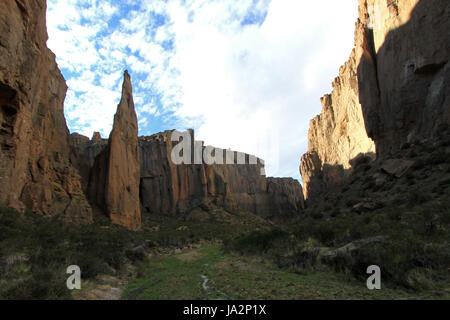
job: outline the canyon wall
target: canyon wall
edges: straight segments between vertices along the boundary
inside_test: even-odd
[[[61,217],[66,220],[81,223],[92,223],[92,211],[82,190],[80,175],[70,162],[69,133],[64,116],[63,105],[67,87],[64,79],[56,64],[54,55],[46,46],[47,37],[46,24],[46,2],[35,0],[0,1],[0,205],[14,208],[20,211],[28,210],[42,214]]]
[[[191,129],[189,132],[191,149],[191,164],[174,164],[171,159],[172,152],[177,143],[172,141],[171,136],[174,131],[168,131],[151,136],[140,138],[141,154],[141,201],[144,211],[148,213],[167,214],[180,214],[187,213],[193,208],[211,203],[224,208],[229,211],[249,211],[266,218],[285,218],[300,213],[304,207],[303,196],[300,184],[295,179],[267,178],[262,173],[264,169],[263,161],[247,154],[239,153],[228,150],[230,162],[227,158],[227,150],[223,150],[222,164],[208,164],[204,161],[200,164],[195,164],[195,146],[199,152],[199,159],[206,148],[201,141],[195,141],[194,133]],[[243,164],[239,164],[238,159],[244,160]]]
[[[46,0],[11,0],[0,2],[0,200],[0,205],[10,207],[22,211],[29,210],[40,214],[59,217],[75,223],[93,223],[92,206],[108,216],[112,222],[133,230],[141,229],[141,207],[146,213],[183,214],[198,206],[207,208],[210,203],[230,210],[250,211],[267,218],[282,218],[294,215],[302,211],[304,207],[302,190],[299,183],[292,179],[265,178],[261,174],[263,163],[249,164],[250,156],[244,155],[248,165],[226,164],[174,165],[170,159],[170,153],[177,144],[168,140],[169,132],[138,139],[138,129],[133,100],[130,76],[125,72],[121,98],[109,139],[102,139],[98,133],[91,139],[75,134],[70,135],[65,121],[63,105],[67,88],[65,81],[56,63],[54,54],[47,48],[46,13]],[[197,144],[192,133],[192,145]]]
[[[179,142],[171,139],[173,130],[159,133],[146,137],[139,137],[141,178],[140,185],[140,198],[142,214],[156,214],[179,215],[187,214],[196,207],[201,207],[207,210],[210,204],[221,207],[229,211],[249,211],[266,218],[277,220],[284,220],[302,212],[304,208],[304,200],[301,186],[297,180],[286,178],[267,178],[261,173],[264,168],[262,160],[253,158],[257,162],[250,161],[251,155],[233,152],[233,164],[228,164],[225,150],[222,164],[206,164],[203,160],[202,155],[206,148],[201,141],[195,141],[194,130],[189,130],[189,144],[192,151],[190,160],[190,164],[175,164],[171,159],[171,154]],[[88,164],[98,160],[104,154],[102,148],[108,147],[104,139],[87,138],[76,134],[72,134],[73,143],[84,158],[80,163]],[[195,164],[195,145],[200,151],[201,164]],[[101,168],[95,167],[89,170],[101,175]],[[244,159],[245,164],[237,164],[239,158]],[[99,197],[98,191],[95,196]]]
[[[12,208],[22,212],[27,210],[77,223],[93,223],[92,205],[88,202],[86,195],[91,193],[91,203],[95,204],[107,214],[113,222],[134,230],[140,229],[140,207],[139,194],[140,170],[137,121],[133,101],[130,77],[125,73],[122,97],[114,121],[113,132],[108,140],[101,139],[99,135],[94,135],[92,141],[76,134],[70,135],[65,121],[63,105],[67,89],[65,81],[56,63],[54,54],[47,48],[46,13],[46,0],[9,0],[0,2],[0,205]],[[89,141],[89,149],[80,151],[80,147],[85,145]]]
[[[405,143],[433,138],[443,126],[450,124],[450,101],[449,66],[448,61],[450,54],[449,40],[450,32],[450,6],[447,0],[404,0],[400,1],[360,0],[360,22],[373,46],[364,55],[358,69],[359,92],[368,134],[373,138],[377,146],[377,151],[380,156],[386,156],[389,152],[397,150]]]
[[[450,27],[448,0],[430,0],[426,1],[412,0],[359,0],[359,17],[355,27],[355,46],[348,61],[340,68],[339,77],[334,80],[332,93],[322,98],[322,113],[311,121],[308,137],[308,152],[302,157],[300,169],[303,181],[305,198],[312,198],[334,184],[342,182],[352,169],[352,160],[357,162],[363,154],[368,158],[385,157],[391,152],[399,149],[404,143],[432,138],[444,126],[450,124],[450,114],[448,70],[449,45],[447,40]]]
[[[171,141],[171,137],[172,131],[167,131],[147,137],[140,137],[141,159],[141,201],[144,211],[148,213],[161,213],[170,214],[183,213],[196,206],[198,206],[206,201],[208,194],[207,179],[204,165],[174,164],[170,159],[173,148],[176,143]],[[189,130],[191,141],[188,142],[192,147],[194,143],[194,135],[192,130]]]

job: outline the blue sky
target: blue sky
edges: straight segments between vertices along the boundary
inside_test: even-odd
[[[65,113],[70,131],[90,136],[97,130],[106,138],[109,134],[120,95],[123,71],[127,68],[131,74],[140,135],[148,135],[165,130],[195,128],[197,140],[204,140],[206,144],[254,154],[266,160],[266,173],[271,176],[289,176],[299,179],[300,156],[307,150],[307,133],[310,119],[321,111],[320,96],[331,91],[331,82],[338,74],[339,67],[348,59],[353,45],[354,24],[357,17],[357,0],[351,0],[156,0],[48,0],[47,20],[49,36],[48,46],[56,53],[57,61],[69,87],[65,104]]]

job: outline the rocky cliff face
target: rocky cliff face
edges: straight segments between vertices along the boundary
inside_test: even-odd
[[[138,128],[132,93],[131,79],[127,71],[125,71],[122,92],[122,97],[117,109],[112,130],[106,147],[95,159],[90,177],[88,190],[91,199],[95,199],[96,204],[104,209],[107,214],[114,223],[121,225],[133,230],[139,230],[141,227],[141,219],[139,195],[140,175],[140,157],[138,141]],[[96,153],[102,144],[102,141],[98,134],[94,134],[92,141],[95,147],[88,148],[88,153],[92,152]],[[88,158],[91,164],[91,159]]]
[[[303,193],[299,182],[293,179],[275,178],[267,178],[260,173],[264,166],[260,159],[256,159],[256,164],[250,164],[250,154],[233,153],[235,163],[241,158],[246,160],[244,164],[227,164],[226,153],[223,160],[225,164],[194,164],[195,156],[192,152],[191,164],[174,164],[171,160],[171,154],[178,142],[173,142],[171,138],[173,131],[167,131],[147,137],[139,137],[140,157],[140,193],[141,209],[143,214],[159,214],[180,215],[187,214],[193,209],[197,207],[207,208],[210,204],[222,207],[230,211],[249,211],[267,218],[283,220],[302,212],[304,205]],[[78,153],[82,155],[81,163],[89,164],[97,157],[96,163],[100,163],[101,159],[104,155],[103,149],[107,148],[106,140],[90,139],[76,134],[72,134],[73,145],[78,149]],[[204,152],[205,148],[202,141],[195,141],[194,132],[189,130],[191,151],[197,145],[200,151]],[[94,184],[91,176],[91,195],[98,199],[97,203],[101,201],[103,195]],[[93,174],[103,175],[102,166],[94,164],[94,168],[87,170]]]
[[[72,148],[76,149],[79,153],[83,155],[87,161],[88,164],[91,168],[95,162],[95,158],[103,151],[108,144],[108,139],[103,139],[99,132],[94,132],[93,137],[90,139],[77,133],[72,133],[70,139]]]
[[[250,155],[233,153],[234,162],[237,163],[238,156],[245,160],[245,164],[227,164],[226,153],[224,152],[224,164],[187,164],[175,165],[171,160],[170,156],[176,143],[171,141],[172,130],[151,136],[140,138],[141,154],[141,203],[144,211],[149,213],[168,214],[180,214],[187,213],[193,208],[211,203],[231,211],[249,211],[268,218],[279,217],[286,217],[300,213],[304,207],[302,190],[298,181],[291,179],[266,178],[261,172],[264,167],[261,160],[257,159],[256,164],[251,164]],[[195,145],[200,145],[200,150],[205,151],[204,143],[194,140],[194,131],[190,130],[192,151]],[[194,163],[194,155],[191,161]]]
[[[308,152],[302,157],[300,169],[302,177],[305,198],[309,198],[319,194],[328,187],[342,181],[349,173],[351,168],[350,161],[362,153],[374,157],[376,151],[374,142],[368,137],[359,96],[360,88],[358,80],[358,67],[365,52],[362,48],[367,46],[366,39],[363,35],[365,31],[361,23],[356,23],[355,46],[348,61],[340,68],[339,75],[332,83],[333,89],[332,93],[321,98],[322,108],[321,114],[311,120],[308,136]]]
[[[290,178],[268,178],[267,181],[268,207],[273,216],[271,215],[274,219],[286,217],[293,214],[301,212],[305,209],[304,196],[303,197],[302,187],[297,180]]]
[[[414,0],[402,1],[360,0],[360,29],[364,29],[367,40],[372,45],[366,49],[358,68],[358,79],[360,87],[360,99],[369,136],[373,138],[377,146],[378,155],[384,156],[399,149],[404,143],[433,138],[441,129],[450,123],[450,104],[449,63],[450,49],[448,40],[450,27],[450,6],[447,0]]]
[[[360,154],[383,157],[396,150],[404,143],[431,138],[444,126],[450,123],[450,113],[448,73],[449,45],[444,39],[448,38],[450,8],[445,0],[420,1],[416,0],[395,1],[377,0],[359,0],[359,18],[356,24],[355,39],[355,47],[348,62],[340,69],[339,76],[333,83],[333,93],[322,98],[323,109],[321,115],[312,120],[308,137],[309,145],[308,151],[302,158],[300,169],[303,180],[305,198],[313,197],[331,185],[341,182],[351,171],[351,160],[357,160]]]
[[[350,60],[341,68],[340,75],[333,83],[333,91],[331,95],[324,96],[321,100],[323,108],[322,113],[311,121],[308,136],[308,151],[302,158],[300,170],[302,175],[304,196],[308,198],[318,194],[331,185],[342,181],[348,174],[351,168],[350,161],[362,153],[373,157],[375,153],[375,146],[373,142],[367,135],[360,104],[358,98],[358,85],[356,77],[356,61],[354,51]]]
[[[174,165],[169,157],[175,144],[170,139],[170,131],[138,140],[138,129],[133,100],[130,76],[125,71],[122,95],[109,139],[103,139],[96,132],[91,140],[76,133],[69,135],[64,116],[63,107],[67,86],[56,64],[54,55],[46,46],[46,2],[42,0],[11,0],[0,2],[0,204],[20,210],[29,210],[51,216],[61,216],[67,220],[79,223],[89,223],[93,221],[92,209],[84,194],[88,194],[91,203],[106,213],[115,223],[137,231],[141,226],[141,205],[145,212],[169,214],[185,213],[198,206],[207,206],[212,203],[230,210],[251,211],[265,217],[286,216],[300,212],[304,208],[302,191],[297,181],[285,179],[267,179],[261,175],[262,164],[233,165],[207,164],[193,165]],[[248,164],[250,155],[244,155]],[[192,146],[195,141],[192,133]]]
[[[26,209],[43,214],[62,217],[66,220],[81,223],[88,223],[92,221],[92,211],[82,191],[81,178],[70,162],[69,132],[66,125],[63,110],[63,103],[67,87],[55,61],[55,56],[46,46],[47,37],[46,26],[46,1],[30,0],[0,1],[0,205],[12,207],[21,211]]]
[[[170,159],[174,144],[171,140],[171,130],[148,137],[142,137],[139,139],[141,155],[141,203],[144,212],[151,213],[157,213],[174,214],[186,211],[203,203],[207,196],[207,184],[205,171],[203,165],[187,165],[183,164],[177,165],[173,164]],[[191,130],[191,144],[193,144],[193,133]]]

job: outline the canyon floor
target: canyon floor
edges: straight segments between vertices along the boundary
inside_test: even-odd
[[[416,143],[404,145],[399,152],[391,154],[389,158],[372,161],[359,161],[347,181],[330,189],[321,197],[310,203],[302,214],[276,224],[250,212],[230,212],[212,203],[194,208],[184,215],[166,215],[144,214],[142,232],[133,232],[115,224],[104,215],[96,215],[94,224],[78,225],[61,221],[58,217],[48,217],[28,212],[22,214],[10,209],[0,208],[0,299],[74,299],[78,300],[161,299],[450,299],[450,157],[450,134],[436,143]],[[67,267],[71,265],[78,265],[82,273],[82,290],[69,291],[66,286]],[[368,276],[367,267],[371,265],[378,265],[381,270],[381,290],[368,290],[366,284]]]
[[[216,299],[235,300],[265,300],[344,299],[423,299],[450,298],[450,292],[431,291],[418,293],[410,292],[388,285],[381,290],[368,291],[365,281],[358,281],[344,274],[337,273],[324,265],[312,271],[292,272],[278,268],[275,264],[261,258],[225,253],[221,245],[217,244],[165,256],[154,257],[138,266],[139,276],[127,285],[122,298],[136,300],[147,299],[151,300],[168,299],[181,300],[185,299],[206,300]]]
[[[153,217],[143,232],[134,233],[113,225],[106,220],[87,226],[77,226],[29,213],[23,215],[2,208],[0,215],[0,275],[0,299],[136,300],[187,299],[211,300],[220,299],[280,299],[284,300],[325,299],[450,299],[450,278],[446,269],[432,265],[440,259],[433,256],[433,252],[420,252],[415,256],[430,260],[428,267],[410,269],[405,284],[394,277],[383,275],[382,289],[370,291],[366,286],[367,275],[356,274],[352,265],[347,261],[334,264],[323,263],[323,257],[338,248],[327,243],[327,228],[319,218],[318,223],[307,221],[310,234],[322,235],[321,241],[308,236],[304,241],[298,233],[303,225],[275,226],[249,213],[232,214],[216,207],[210,214],[199,211],[184,219],[165,217]],[[67,277],[66,267],[73,264],[80,265],[82,272],[82,290],[68,291],[65,285]],[[401,270],[403,255],[391,255],[391,247],[383,245],[385,251],[396,260],[393,264]],[[368,247],[366,252],[376,252],[375,247]],[[337,229],[343,221],[334,219]],[[401,247],[403,243],[393,242],[395,247]],[[437,246],[429,241],[424,246]],[[386,261],[389,273],[392,266]]]

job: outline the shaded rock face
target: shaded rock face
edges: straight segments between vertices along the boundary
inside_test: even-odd
[[[369,136],[376,142],[378,154],[382,156],[399,149],[404,143],[433,138],[441,126],[450,124],[450,104],[449,63],[450,50],[448,41],[450,26],[450,6],[447,0],[416,0],[402,1],[360,0],[360,25],[366,30],[367,38],[373,45],[364,56],[358,68],[358,78],[360,86],[360,98]]]
[[[305,198],[312,198],[331,186],[341,182],[352,172],[351,161],[361,154],[374,158],[383,158],[399,149],[404,143],[433,138],[442,126],[450,124],[450,116],[448,64],[449,48],[447,39],[450,26],[448,1],[442,0],[421,1],[417,0],[396,1],[376,0],[359,0],[359,18],[356,24],[355,37],[355,46],[347,63],[340,68],[339,76],[333,83],[333,93],[322,98],[323,112],[311,121],[308,139],[308,151],[302,158],[300,169],[304,185]]]
[[[220,206],[230,211],[249,211],[267,218],[292,215],[300,213],[304,207],[302,190],[298,181],[291,179],[266,178],[260,171],[264,167],[261,160],[257,159],[256,164],[250,164],[249,155],[245,155],[245,164],[226,164],[226,153],[224,153],[224,164],[187,164],[175,165],[171,160],[170,156],[174,147],[178,143],[171,141],[172,130],[151,136],[140,138],[141,156],[141,203],[144,212],[160,214],[180,214],[187,213],[193,208],[210,203]],[[202,142],[195,141],[192,129],[190,133],[192,150],[196,144],[200,144],[200,150],[205,150]],[[234,155],[235,163],[238,156]]]
[[[70,137],[71,142],[71,146],[84,156],[87,160],[91,168],[94,164],[95,158],[104,150],[108,143],[108,139],[103,139],[99,133],[95,132],[92,138],[90,139],[77,133],[72,133]]]
[[[67,87],[55,61],[55,56],[46,46],[47,37],[46,26],[46,2],[34,0],[0,1],[0,205],[14,208],[20,211],[27,209],[41,214],[61,217],[66,220],[81,223],[92,223],[92,211],[82,190],[80,177],[76,169],[70,163],[69,133],[64,116],[63,105]]]
[[[205,169],[202,165],[175,165],[169,160],[175,143],[171,141],[171,130],[148,137],[141,137],[139,140],[141,156],[141,184],[140,189],[141,197],[141,201],[143,212],[173,214],[184,212],[203,203],[207,197],[208,192]],[[193,140],[193,134],[191,136]]]
[[[122,97],[115,114],[113,127],[106,148],[96,156],[90,176],[88,191],[91,199],[107,213],[112,222],[133,230],[139,230],[141,226],[141,219],[139,195],[140,173],[140,157],[138,141],[138,128],[132,93],[131,78],[125,70],[122,91]],[[104,143],[99,134],[94,134],[90,147],[86,148],[89,162],[92,163],[92,159]]]
[[[268,205],[270,212],[274,214],[272,218],[283,220],[291,215],[298,213],[305,209],[304,198],[301,185],[297,180],[290,178],[268,178],[267,183]]]
[[[89,182],[90,178],[91,170],[95,163],[95,160],[100,153],[105,150],[108,144],[108,139],[102,139],[99,133],[95,132],[92,138],[90,139],[77,133],[72,133],[70,136],[70,143],[72,150],[71,157],[72,161],[78,170],[82,178],[82,184],[83,190],[86,195],[89,195]]]

